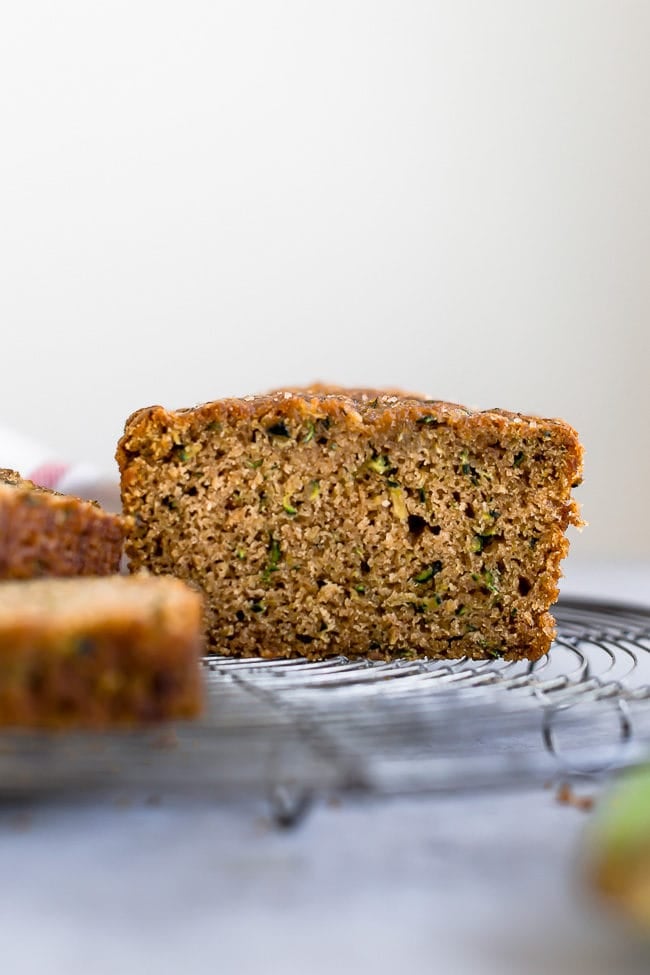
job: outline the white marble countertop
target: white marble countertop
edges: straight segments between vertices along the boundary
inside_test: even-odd
[[[648,973],[650,951],[613,925],[587,897],[580,884],[577,863],[586,814],[558,803],[551,789],[532,789],[466,796],[410,798],[318,805],[295,830],[281,831],[269,825],[263,805],[222,805],[198,798],[161,797],[157,805],[148,804],[145,794],[0,807],[0,956],[6,973],[117,973],[269,973],[394,972],[548,973],[552,971],[594,975],[616,972]],[[650,606],[650,562],[620,565],[569,565],[563,592]]]

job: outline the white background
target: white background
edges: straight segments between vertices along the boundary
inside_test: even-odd
[[[590,527],[574,544],[582,555],[640,555],[650,550],[648,417],[650,205],[650,3],[627,0],[442,0],[403,0],[111,2],[5,3],[0,21],[0,420],[51,445],[55,454],[112,469],[115,442],[130,411],[157,401],[171,407],[318,378],[341,383],[398,385],[485,408],[496,406],[563,416],[579,429],[587,448],[587,480],[580,494]]]

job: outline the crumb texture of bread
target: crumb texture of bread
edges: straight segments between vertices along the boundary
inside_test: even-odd
[[[495,410],[477,412],[458,405],[401,395],[320,386],[203,404],[193,409],[170,411],[155,405],[129,417],[117,451],[124,511],[134,525],[125,545],[131,569],[175,574],[201,587],[206,597],[207,636],[217,653],[274,657],[301,655],[316,659],[338,654],[386,658],[396,656],[537,658],[549,649],[555,627],[549,608],[557,597],[561,561],[568,549],[566,526],[581,524],[572,491],[582,477],[582,450],[575,432],[567,423]]]
[[[15,471],[0,469],[0,580],[61,576],[106,575],[118,572],[125,534],[125,523],[122,517],[108,513],[95,503],[42,488],[23,478]]]
[[[197,716],[201,708],[202,601],[200,594],[176,578],[143,576],[13,581],[0,582],[0,726],[35,729],[84,728],[107,729]]]

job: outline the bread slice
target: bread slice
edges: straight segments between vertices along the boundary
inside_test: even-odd
[[[0,582],[0,726],[31,728],[106,728],[196,716],[201,707],[201,680],[200,669],[202,600],[199,594],[177,579],[141,576]]]
[[[0,579],[26,579],[45,576],[102,575],[118,572],[125,531],[122,517],[104,512],[97,503],[68,496],[40,487],[11,470],[0,469]]]
[[[565,528],[580,521],[571,491],[581,478],[582,450],[575,432],[567,423],[495,410],[477,412],[452,404],[361,389],[345,395],[322,388],[218,401],[187,410],[168,411],[157,405],[131,415],[117,450],[124,510],[135,522],[126,546],[132,569],[174,574],[200,585],[207,597],[207,634],[212,648],[224,654],[324,657],[341,653],[349,655],[536,658],[549,649],[555,626],[548,609],[557,596],[560,563],[568,548]]]

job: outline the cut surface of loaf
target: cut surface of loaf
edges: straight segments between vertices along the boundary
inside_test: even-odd
[[[24,579],[53,576],[98,575],[116,573],[119,569],[125,531],[123,518],[107,513],[94,502],[79,499],[42,488],[23,478],[15,471],[0,469],[0,579]]]
[[[561,560],[567,551],[566,527],[580,522],[571,491],[581,478],[582,448],[569,424],[496,410],[477,412],[452,404],[358,389],[346,395],[321,388],[218,401],[187,410],[169,411],[155,405],[129,417],[118,450],[124,511],[135,524],[126,545],[131,568],[174,574],[198,584],[206,594],[207,632],[212,647],[221,654],[324,657],[339,653],[383,657],[405,655],[536,658],[548,650],[555,627],[548,609],[557,596]]]
[[[200,669],[202,600],[199,594],[177,579],[141,576],[0,582],[0,726],[27,728],[108,728],[195,716],[201,707],[201,680]]]

